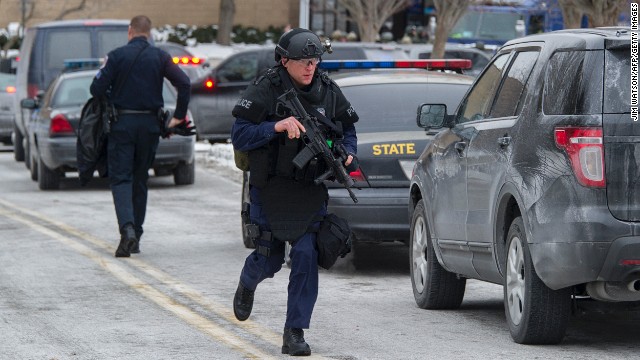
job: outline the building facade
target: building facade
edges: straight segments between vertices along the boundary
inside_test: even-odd
[[[122,19],[129,19],[136,15],[143,14],[149,16],[155,27],[184,24],[202,26],[218,24],[219,20],[220,0],[191,0],[187,1],[165,0],[86,0],[84,6],[81,10],[69,12],[62,19],[97,19],[101,18]],[[235,0],[236,11],[234,20],[234,24],[245,26],[253,26],[260,29],[265,29],[269,26],[283,27],[287,25],[297,26],[299,22],[299,0]],[[0,28],[6,28],[9,23],[20,23],[23,17],[23,8],[27,27],[41,23],[54,20],[70,10],[78,7],[84,1],[80,0],[5,0],[0,2]]]

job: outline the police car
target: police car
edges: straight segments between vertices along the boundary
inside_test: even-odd
[[[45,92],[35,98],[21,99],[21,108],[34,110],[34,114],[29,124],[29,139],[31,163],[30,171],[32,180],[37,181],[40,190],[49,190],[58,189],[65,173],[77,171],[76,140],[76,132],[80,119],[80,114],[83,106],[91,96],[89,89],[95,75],[99,61],[95,59],[81,59],[66,62],[67,68],[55,78]],[[173,136],[169,139],[160,139],[153,166],[155,175],[173,175],[175,184],[180,185],[193,184],[195,177],[195,140],[193,136]],[[163,96],[166,108],[174,108],[177,98],[176,92],[167,80],[163,90]],[[191,118],[190,112],[187,116]]]
[[[352,190],[359,201],[355,204],[344,187],[334,182],[327,182],[329,193],[328,211],[347,219],[357,241],[378,242],[399,241],[407,243],[409,239],[409,221],[407,211],[411,173],[414,163],[435,133],[427,133],[416,125],[416,111],[419,105],[426,102],[446,104],[448,108],[455,108],[473,81],[473,77],[456,73],[432,70],[461,71],[471,66],[470,60],[444,60],[360,61],[324,61],[319,64],[321,68],[328,70],[358,114],[360,120],[355,124],[357,132],[359,169],[349,175],[356,181]],[[244,198],[248,199],[248,188],[245,175]],[[245,246],[251,247],[251,242],[243,236]],[[342,69],[353,70],[348,72],[333,71]]]

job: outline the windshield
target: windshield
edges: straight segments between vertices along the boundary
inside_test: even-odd
[[[66,79],[60,83],[55,91],[52,103],[52,107],[59,107],[83,105],[91,97],[89,89],[94,76],[84,76],[82,77],[75,77]]]
[[[344,94],[358,114],[360,120],[356,124],[358,133],[377,132],[406,131],[425,131],[416,125],[416,110],[419,105],[426,102],[446,104],[449,112],[453,112],[470,85],[446,84],[417,84],[390,83],[386,84],[347,86],[341,88]],[[379,99],[386,99],[380,102]]]

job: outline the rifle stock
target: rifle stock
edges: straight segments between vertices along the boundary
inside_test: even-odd
[[[303,139],[306,145],[304,149],[293,159],[294,166],[301,170],[313,157],[320,157],[329,169],[313,181],[318,185],[333,175],[340,184],[345,187],[354,203],[359,202],[351,188],[354,183],[343,163],[348,156],[345,150],[341,144],[336,144],[335,147],[339,157],[335,156],[333,151],[326,142],[327,137],[320,127],[317,120],[309,115],[306,111],[298,98],[294,89],[290,89],[277,99],[292,111],[294,116],[302,123],[305,128]]]

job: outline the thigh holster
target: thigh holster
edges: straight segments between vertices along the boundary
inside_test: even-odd
[[[272,233],[269,231],[261,230],[257,224],[246,224],[247,235],[253,242],[258,253],[266,257],[269,257],[271,253],[271,247],[263,245],[263,242],[267,242],[272,243],[273,239]]]

